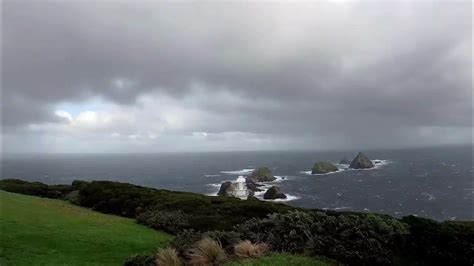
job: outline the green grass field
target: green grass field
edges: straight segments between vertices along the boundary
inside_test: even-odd
[[[325,266],[334,265],[334,264],[324,259],[319,259],[301,256],[294,255],[283,253],[273,253],[271,255],[256,259],[250,259],[239,261],[233,261],[226,264],[226,266],[285,266],[289,265],[294,266]]]
[[[165,233],[153,230],[141,225],[136,224],[134,220],[96,212],[61,201],[28,196],[0,191],[0,265],[121,265],[127,257],[133,254],[153,251],[168,244],[173,237]]]

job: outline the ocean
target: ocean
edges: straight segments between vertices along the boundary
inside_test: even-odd
[[[275,184],[279,185],[288,196],[284,203],[289,205],[308,208],[383,213],[398,217],[406,216],[411,214],[438,220],[473,220],[473,146],[454,146],[446,147],[388,150],[374,150],[362,151],[371,159],[378,162],[375,168],[367,170],[345,170],[343,165],[337,165],[341,170],[337,172],[323,175],[310,175],[313,162],[321,160],[337,163],[342,157],[353,158],[358,151],[290,151],[234,152],[186,153],[129,154],[53,154],[3,155],[1,177],[43,182],[49,184],[68,184],[75,180],[111,180],[158,188],[199,193],[209,195],[215,195],[221,183],[227,180],[235,180],[238,176],[247,174],[259,166],[268,166],[277,178],[276,182],[265,184],[269,186]]]

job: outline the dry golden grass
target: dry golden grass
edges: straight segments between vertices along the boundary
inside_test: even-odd
[[[203,266],[219,265],[226,259],[226,255],[220,243],[216,241],[209,238],[204,238],[197,243],[195,248],[190,252],[190,265]]]
[[[167,249],[163,249],[159,250],[156,257],[157,257],[156,261],[158,265],[163,266],[180,266],[184,265],[182,261],[179,257],[176,250],[173,248],[165,248]]]
[[[237,257],[242,258],[253,258],[265,255],[265,253],[267,253],[269,249],[268,245],[264,243],[260,244],[252,244],[249,240],[245,240],[238,243],[234,246],[234,252]]]

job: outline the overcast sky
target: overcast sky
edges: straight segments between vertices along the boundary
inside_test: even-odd
[[[2,135],[4,152],[135,152],[323,149],[368,149],[472,143],[473,118],[471,2],[394,1],[365,3],[355,2],[280,3],[218,2],[196,3],[153,3],[149,1],[7,1],[3,2],[2,90]]]

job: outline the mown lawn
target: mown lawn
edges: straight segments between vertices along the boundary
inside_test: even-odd
[[[284,253],[273,253],[271,255],[256,259],[239,260],[235,260],[227,263],[226,266],[285,266],[289,265],[294,266],[325,266],[336,265],[328,260],[301,256],[288,254]]]
[[[141,225],[136,224],[134,220],[96,212],[61,201],[28,196],[0,191],[0,265],[122,265],[125,259],[133,254],[153,251],[160,247],[166,246],[171,240],[172,236],[165,233],[153,230]]]

